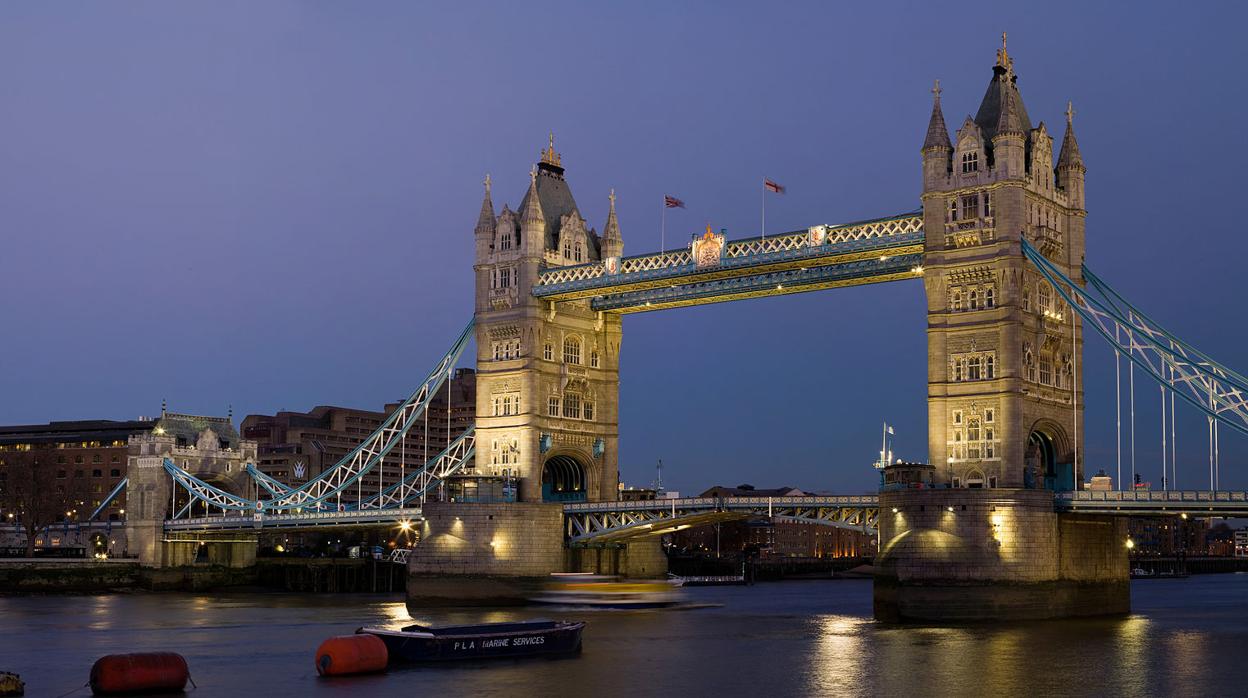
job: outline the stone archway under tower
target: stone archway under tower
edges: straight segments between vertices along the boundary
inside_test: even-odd
[[[1042,419],[1036,422],[1029,431],[1024,452],[1024,487],[1032,489],[1046,489],[1056,491],[1069,491],[1075,489],[1076,479],[1073,448],[1064,428],[1052,420]]]
[[[556,453],[547,457],[542,466],[541,481],[542,502],[555,502],[562,503],[587,501],[590,488],[590,476],[589,469],[581,456],[570,453]]]

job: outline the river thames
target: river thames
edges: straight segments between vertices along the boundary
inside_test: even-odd
[[[108,653],[163,650],[181,652],[188,660],[198,696],[597,695],[1058,695],[1243,695],[1248,686],[1248,663],[1240,659],[1248,638],[1248,574],[1133,581],[1133,615],[1128,618],[1010,624],[1006,626],[904,627],[879,625],[872,620],[870,581],[817,581],[690,589],[691,601],[718,606],[682,611],[560,612],[538,609],[411,611],[417,621],[442,623],[541,617],[587,619],[583,654],[574,658],[515,660],[402,669],[384,675],[331,679],[317,678],[313,663],[314,648],[327,636],[352,632],[362,624],[410,624],[408,609],[399,597],[253,593],[3,597],[0,601],[0,669],[21,673],[31,696],[59,696],[84,685],[93,659]]]

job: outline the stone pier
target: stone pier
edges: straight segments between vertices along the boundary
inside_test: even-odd
[[[881,545],[874,586],[875,618],[887,622],[972,622],[1128,614],[1130,598],[1125,519],[1111,517],[1055,513],[1052,491],[1017,489],[908,489],[881,493],[879,527]]]

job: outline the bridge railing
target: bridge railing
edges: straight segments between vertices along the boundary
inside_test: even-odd
[[[834,495],[830,496],[768,497],[707,497],[605,502],[586,502],[565,504],[563,508],[567,514],[625,511],[668,510],[673,508],[684,509],[747,508],[773,506],[825,506],[868,507],[878,506],[878,495]]]
[[[1057,499],[1080,502],[1248,502],[1248,492],[1236,491],[1174,490],[1170,491],[1085,491],[1057,493]]]
[[[420,518],[421,508],[404,508],[402,509],[380,509],[340,511],[291,513],[240,516],[236,515],[216,516],[166,520],[164,526],[166,530],[189,530],[254,527],[276,527],[300,525],[327,525],[360,521],[384,521]]]

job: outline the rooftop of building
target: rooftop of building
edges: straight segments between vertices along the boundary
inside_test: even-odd
[[[22,443],[40,443],[110,441],[127,438],[130,434],[150,431],[158,424],[156,419],[118,421],[114,420],[89,420],[55,421],[43,424],[0,426],[0,445],[6,445]]]

